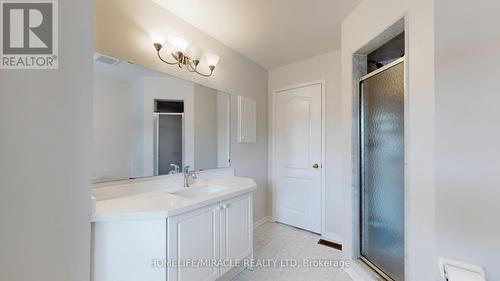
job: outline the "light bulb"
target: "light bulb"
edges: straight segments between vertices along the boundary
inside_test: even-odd
[[[206,53],[204,56],[206,62],[208,66],[216,66],[220,58],[216,55],[211,53]]]
[[[173,36],[168,38],[169,43],[172,47],[174,52],[180,52],[185,53],[189,46],[189,43],[185,40],[179,37],[175,37]]]
[[[162,35],[158,33],[150,32],[152,33],[149,33],[151,39],[153,44],[159,44],[164,45],[165,41],[165,37]]]
[[[201,48],[193,46],[191,46],[187,51],[187,56],[192,60],[200,60],[201,56],[202,56],[203,50]]]

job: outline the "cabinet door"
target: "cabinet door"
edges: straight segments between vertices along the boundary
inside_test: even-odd
[[[208,261],[220,258],[220,213],[218,204],[206,207],[177,216],[168,219],[168,235],[167,250],[169,262],[177,262],[181,264],[190,261]],[[168,281],[205,281],[216,280],[219,276],[219,267],[204,266],[172,266],[168,268]]]
[[[256,130],[257,114],[256,101],[245,97],[239,96],[238,99],[238,143],[254,143],[257,141],[256,136]]]
[[[221,215],[221,227],[222,231],[221,236],[221,257],[224,259],[242,259],[251,256],[253,252],[253,226],[252,203],[252,194],[246,194],[246,195],[225,201],[221,203],[222,210]],[[221,275],[226,272],[231,268],[221,268]]]

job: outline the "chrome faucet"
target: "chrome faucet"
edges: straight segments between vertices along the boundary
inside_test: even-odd
[[[191,166],[185,166],[183,170],[184,178],[184,187],[187,188],[189,187],[189,178],[197,179],[197,175],[195,171],[189,171],[190,167]]]
[[[172,168],[169,173],[170,174],[176,174],[180,172],[180,166],[175,164],[170,164],[170,165]]]

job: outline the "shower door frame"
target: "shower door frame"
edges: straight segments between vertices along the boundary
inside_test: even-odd
[[[154,135],[153,137],[154,141],[154,145],[153,150],[154,148],[153,167],[153,172],[154,176],[159,176],[159,134],[160,116],[163,115],[177,116],[181,116],[182,136],[182,163],[180,169],[181,172],[185,164],[185,118],[184,113],[157,112],[153,112],[154,120]]]
[[[408,122],[407,69],[406,55],[384,66],[361,77],[356,80],[356,92],[355,105],[356,111],[355,113],[357,129],[357,139],[356,143],[357,149],[357,163],[358,167],[357,171],[357,175],[359,198],[359,227],[358,258],[362,261],[378,274],[385,279],[393,281],[393,279],[361,254],[362,224],[362,163],[362,120],[361,116],[362,112],[362,91],[361,82],[393,67],[403,62],[403,87],[404,91],[403,96],[404,106],[403,104],[404,116],[404,130],[403,134],[404,144],[404,151],[403,155],[404,161],[404,165],[403,169],[404,173],[404,184],[403,188],[404,192],[404,239],[403,243],[404,251],[404,275],[406,281],[407,269],[406,257],[407,255],[407,195],[407,161],[408,157],[407,150]]]

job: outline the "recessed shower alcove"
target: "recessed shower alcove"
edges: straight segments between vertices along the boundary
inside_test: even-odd
[[[353,55],[354,86],[353,99],[353,167],[353,217],[357,218],[354,224],[354,256],[378,274],[389,280],[401,281],[405,280],[405,168],[405,108],[406,104],[405,87],[405,40],[405,21],[401,19],[367,44]]]

